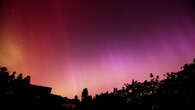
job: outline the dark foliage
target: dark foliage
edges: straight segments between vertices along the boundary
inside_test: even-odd
[[[164,74],[164,77],[160,79],[159,76],[155,76],[150,72],[150,80],[146,80],[142,82],[137,81],[132,79],[131,83],[124,84],[124,87],[121,89],[114,88],[112,92],[108,92],[100,94],[98,94],[94,97],[90,96],[87,88],[83,89],[81,96],[81,102],[76,95],[74,99],[70,99],[56,95],[51,94],[51,88],[39,86],[34,85],[30,84],[30,76],[26,76],[24,79],[22,74],[19,74],[16,78],[16,71],[11,74],[8,71],[6,67],[0,67],[0,110],[12,110],[16,109],[25,110],[38,110],[42,109],[61,110],[103,110],[107,109],[130,110],[136,110],[140,109],[145,110],[165,110],[174,109],[190,110],[194,109],[194,88],[195,62],[195,58],[192,64],[186,64],[183,66],[181,71],[175,73],[173,72]]]

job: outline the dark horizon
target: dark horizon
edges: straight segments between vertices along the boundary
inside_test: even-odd
[[[116,109],[127,110],[131,109],[136,110],[158,110],[177,109],[181,109],[190,110],[194,108],[194,88],[193,83],[194,85],[195,67],[195,57],[192,63],[183,65],[180,71],[176,72],[166,73],[162,79],[157,75],[150,73],[150,80],[146,80],[142,82],[136,80],[131,80],[131,83],[127,83],[122,86],[122,89],[113,88],[113,92],[105,92],[100,94],[96,94],[93,98],[88,91],[88,88],[84,88],[81,95],[80,101],[76,95],[73,100],[66,97],[59,96],[51,93],[52,88],[36,85],[32,85],[30,76],[23,77],[22,73],[16,76],[16,72],[10,73],[6,67],[0,67],[0,108],[3,108],[7,110],[27,110],[25,109],[32,110],[43,110],[41,109],[48,110],[99,110]]]

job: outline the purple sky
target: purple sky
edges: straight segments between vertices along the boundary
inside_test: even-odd
[[[115,87],[121,87],[123,83],[130,82],[131,79],[144,80],[148,78],[150,72],[161,75],[166,72],[177,71],[185,63],[190,63],[195,54],[195,43],[193,19],[192,0],[104,0],[0,0],[0,65],[6,65],[12,71],[22,72],[31,75],[33,84],[37,84],[52,87],[54,93],[72,98],[75,94],[80,95],[83,88],[87,87],[92,95],[103,91],[110,90]]]

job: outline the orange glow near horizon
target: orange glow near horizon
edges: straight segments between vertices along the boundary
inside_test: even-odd
[[[91,95],[103,92],[110,91],[114,88],[121,88],[124,83],[131,82],[132,78],[142,81],[149,78],[149,73],[161,75],[167,72],[178,71],[183,64],[190,63],[195,54],[195,38],[194,27],[192,23],[192,15],[191,8],[187,2],[175,0],[159,0],[158,2],[155,0],[143,1],[144,4],[134,1],[122,1],[119,3],[114,0],[111,2],[106,2],[103,0],[95,0],[92,2],[89,0],[84,1],[80,0],[73,1],[65,0],[49,0],[45,1],[33,0],[23,0],[19,1],[11,0],[3,0],[2,5],[0,4],[0,32],[0,65],[6,65],[11,72],[14,71],[31,76],[32,84],[52,87],[52,93],[72,98],[76,95],[80,96],[83,88],[88,88]],[[172,3],[176,5],[172,8]]]

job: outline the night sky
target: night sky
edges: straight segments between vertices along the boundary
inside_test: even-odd
[[[161,75],[166,72],[178,71],[183,64],[190,63],[195,55],[195,26],[193,22],[194,17],[192,8],[194,5],[191,0],[0,0],[0,65],[7,66],[10,71],[15,71],[25,73],[24,75],[31,75],[32,83],[40,85],[52,87],[53,93],[72,98],[75,94],[80,96],[82,89],[87,87],[92,95],[106,91],[110,91],[115,87],[121,88],[124,83],[129,82],[133,79],[142,80],[148,79],[150,72]]]

